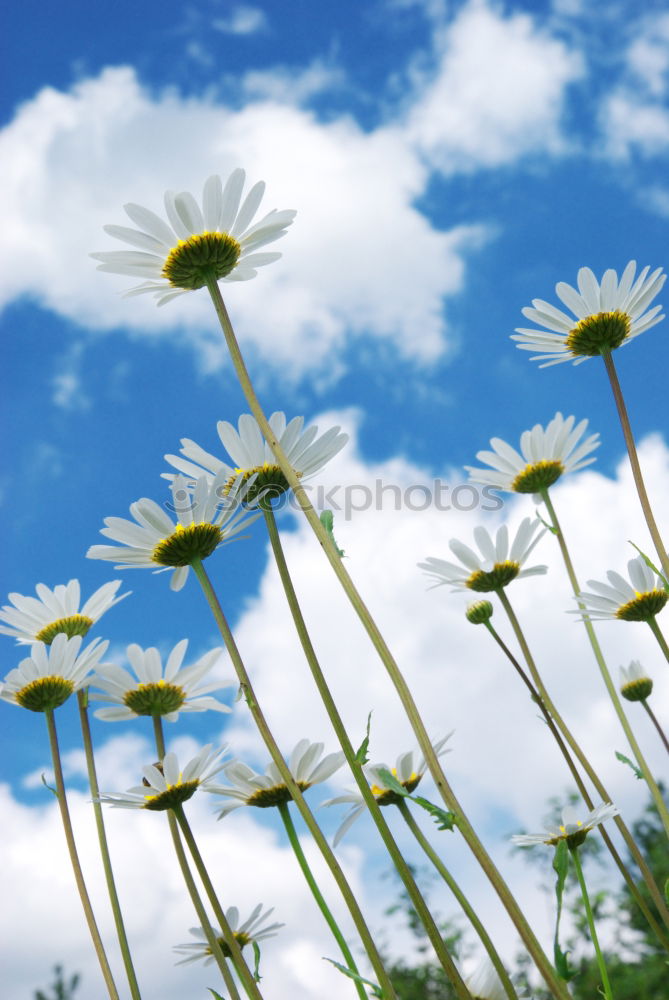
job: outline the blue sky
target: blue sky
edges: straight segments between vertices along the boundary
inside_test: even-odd
[[[193,4],[64,5],[56,14],[29,0],[7,14],[8,55],[0,100],[0,188],[4,197],[0,276],[5,378],[2,400],[6,461],[0,480],[4,595],[79,578],[85,595],[117,574],[84,558],[107,515],[123,516],[137,497],[163,497],[163,458],[185,436],[215,450],[217,420],[235,420],[247,408],[227,363],[205,292],[157,309],[151,302],[119,296],[132,280],[97,273],[89,252],[119,248],[100,227],[125,221],[121,205],[130,200],[160,211],[165,188],[200,191],[206,176],[244,166],[249,182],[267,181],[263,208],[297,208],[297,219],[279,247],[284,257],[249,283],[226,287],[226,300],[266,409],[346,425],[352,443],[322,476],[327,484],[465,482],[463,469],[495,434],[516,444],[520,431],[561,412],[587,418],[603,438],[594,473],[565,484],[586,578],[626,565],[629,536],[645,541],[621,463],[622,440],[601,364],[539,369],[508,340],[533,297],[553,301],[556,281],[575,282],[577,270],[665,265],[669,200],[666,171],[669,148],[669,17],[663,3],[590,5],[581,0],[548,3],[424,2]],[[472,640],[443,593],[429,595],[414,564],[427,554],[443,555],[449,537],[468,540],[484,512],[418,515],[385,510],[335,522],[352,571],[409,663],[421,658],[428,707],[444,656],[459,664]],[[287,743],[317,712],[290,669],[292,648],[259,524],[249,538],[216,555],[226,605]],[[99,628],[118,657],[129,642],[166,649],[188,634],[194,656],[219,643],[193,580],[176,596],[164,576],[128,572],[122,578],[134,595],[105,617]],[[621,376],[636,433],[646,442],[649,480],[661,499],[668,468],[661,403],[666,391],[666,320],[619,353]],[[288,513],[281,518],[314,628],[334,669],[368,653],[353,624],[349,640],[339,643],[330,603],[347,616],[301,526]],[[41,720],[3,703],[0,707],[10,809],[28,823],[47,795],[29,777],[47,766]],[[455,753],[482,823],[507,815],[506,828],[539,819],[546,796],[497,800],[488,812],[494,767],[478,787],[466,761]],[[340,690],[352,726],[360,728],[370,708],[378,714],[378,753],[394,758],[395,713],[379,676],[361,693]],[[223,734],[260,764],[266,756],[237,711]],[[201,742],[221,739],[221,718],[204,716],[179,725],[179,735]],[[373,840],[361,835],[348,863],[375,865]],[[96,739],[136,739],[137,727],[96,725]],[[73,711],[62,709],[64,750],[78,746]],[[35,986],[16,962],[11,1000]],[[304,998],[287,960],[276,981]],[[533,506],[515,501],[504,508],[515,522]],[[432,711],[430,725],[450,730],[457,722]],[[401,611],[425,631],[410,638]],[[578,515],[594,510],[597,531]],[[5,641],[7,670],[18,655]],[[593,706],[574,718],[591,725]],[[455,631],[443,647],[446,619]],[[85,944],[71,959],[85,963]],[[610,521],[599,516],[606,496]]]

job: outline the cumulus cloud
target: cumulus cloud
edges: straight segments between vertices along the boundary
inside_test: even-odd
[[[227,17],[219,17],[213,18],[211,23],[214,30],[227,34],[238,35],[250,35],[266,29],[268,25],[267,16],[261,8],[243,4],[234,6]]]

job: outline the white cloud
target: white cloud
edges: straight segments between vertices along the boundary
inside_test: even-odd
[[[211,25],[215,30],[225,34],[240,35],[250,35],[267,29],[268,25],[266,14],[261,8],[247,5],[236,5],[227,17],[219,17],[212,19]]]
[[[516,13],[506,17],[493,5],[481,0],[471,0],[458,14],[451,25],[437,33],[438,66],[433,78],[427,81],[422,73],[418,80],[418,90],[407,114],[407,125],[412,139],[436,168],[447,174],[508,165],[529,154],[560,154],[569,147],[562,134],[561,124],[567,88],[583,75],[582,58],[565,44],[541,29],[529,15]]]
[[[433,489],[435,473],[452,488],[463,480],[453,469],[423,469],[396,455],[376,464],[364,463],[356,448],[356,412],[323,415],[318,424],[344,423],[353,441],[324,471],[322,483],[335,510],[335,535],[347,554],[347,566],[395,653],[433,738],[455,728],[445,772],[548,948],[552,930],[532,872],[508,855],[507,835],[516,828],[539,829],[548,797],[563,795],[571,782],[535,708],[485,631],[464,621],[465,599],[441,589],[431,591],[415,564],[426,555],[447,555],[451,536],[469,542],[476,522],[492,527],[507,519],[514,525],[534,508],[530,498],[510,498],[501,512],[408,509],[420,501],[418,486]],[[201,847],[229,903],[249,909],[262,899],[288,927],[265,946],[263,993],[270,1000],[348,997],[350,989],[320,957],[336,954],[288,855],[266,817],[241,810],[220,824],[212,822],[210,798],[195,797],[190,811]],[[5,859],[0,875],[3,899],[22,899],[19,907],[4,907],[0,927],[8,1000],[21,1000],[57,960],[84,972],[86,985],[80,1000],[94,1000],[97,978],[63,851],[54,803],[33,807],[17,803],[5,789],[3,796]],[[514,583],[508,590],[551,694],[629,821],[643,804],[643,788],[615,758],[614,750],[628,751],[579,624],[563,612],[574,605],[550,535],[536,549],[536,561],[550,564],[548,576]],[[280,518],[287,558],[317,653],[353,742],[359,744],[371,709],[371,759],[392,761],[416,742],[382,667],[307,528]],[[138,968],[164,1000],[180,1000],[184,989],[216,984],[209,970],[173,970],[170,949],[193,923],[159,816],[110,811],[106,815]],[[270,565],[234,632],[278,744],[289,750],[301,736],[323,740],[329,753],[335,742],[290,626],[277,574]],[[602,579],[609,567],[622,571],[632,554],[627,538],[650,550],[627,465],[622,462],[613,480],[592,469],[558,483],[552,494],[583,585],[588,578]],[[369,820],[361,818],[347,836],[339,853],[377,932],[391,934],[383,910],[393,889],[377,885],[385,863]],[[655,677],[654,705],[658,716],[669,704],[669,678],[649,629],[640,624],[609,622],[596,628],[616,681],[618,666],[638,657]],[[517,938],[474,862],[456,835],[439,834],[427,819],[424,831],[447,851],[450,864],[510,958]],[[129,787],[151,751],[140,723],[100,747],[100,786],[109,792]],[[76,791],[71,805],[105,938],[111,939],[88,804]],[[669,449],[658,435],[644,440],[639,451],[652,501],[669,490]],[[224,732],[236,755],[262,766],[268,758],[239,703]],[[662,750],[642,710],[631,704],[627,712],[653,768],[662,767]],[[366,488],[375,496],[377,483],[400,490],[402,510],[395,510],[396,493],[386,488],[381,509],[354,510],[347,520],[343,502],[346,495],[362,508]],[[172,744],[185,758],[195,751],[193,739],[174,727]],[[82,775],[81,754],[70,751],[65,760],[69,776]],[[514,642],[499,608],[493,621],[507,643]],[[443,914],[452,913],[452,903],[437,890],[431,898]],[[414,861],[418,859],[401,826],[393,822],[399,841]],[[318,815],[333,830],[343,808]],[[34,959],[35,926],[41,929],[40,968]],[[329,897],[347,927],[347,916],[333,891]],[[312,846],[305,842],[311,863],[323,872]],[[331,785],[351,786],[342,771]],[[428,778],[420,792],[436,798]]]

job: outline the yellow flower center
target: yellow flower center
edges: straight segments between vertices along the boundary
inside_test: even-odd
[[[64,633],[70,638],[80,635],[85,636],[95,621],[87,616],[77,614],[68,617],[62,618],[50,623],[42,628],[35,636],[35,640],[50,645],[57,634]]]
[[[224,536],[219,526],[207,523],[185,525],[177,524],[175,531],[156,545],[151,556],[152,560],[160,565],[171,566],[184,566],[191,565],[194,560],[207,558],[216,549]]]
[[[511,490],[518,493],[539,493],[547,489],[559,479],[565,470],[561,462],[556,460],[543,460],[538,462],[527,465],[525,469],[518,474],[511,484]]]
[[[173,287],[190,290],[201,288],[212,278],[216,280],[225,277],[233,271],[239,260],[241,253],[241,246],[233,237],[226,233],[214,232],[204,232],[180,241],[168,252],[161,275],[168,280]]]
[[[621,620],[639,622],[647,622],[654,618],[664,607],[669,599],[669,594],[663,590],[654,590],[642,593],[637,592],[637,596],[616,610],[615,617]]]
[[[174,712],[183,706],[186,699],[185,691],[181,686],[166,682],[163,678],[155,682],[139,684],[135,689],[126,692],[123,698],[123,703],[137,715],[156,716],[163,716]]]
[[[271,506],[271,501],[288,491],[290,487],[282,471],[278,465],[266,462],[262,466],[246,469],[236,468],[233,474],[226,483],[223,489],[224,495],[228,495],[234,483],[241,474],[243,482],[248,481],[252,476],[256,475],[255,481],[245,496],[245,504],[259,503],[260,507]]]
[[[631,319],[628,314],[620,311],[613,311],[594,314],[581,319],[568,335],[566,341],[567,348],[576,356],[594,356],[619,347],[628,338],[631,327]]]
[[[520,570],[520,563],[508,560],[500,563],[495,563],[492,569],[488,571],[480,570],[473,572],[464,583],[467,587],[477,592],[492,592],[504,587],[517,577]]]
[[[74,685],[72,681],[56,675],[52,675],[34,680],[19,690],[16,695],[16,700],[19,705],[35,712],[44,712],[55,709],[64,703],[74,691]]]
[[[292,800],[292,796],[289,790],[285,784],[278,784],[267,788],[259,789],[250,795],[246,800],[246,805],[262,808],[268,808],[274,806],[279,806]],[[305,781],[295,781],[298,787],[303,792],[310,788],[310,783]]]
[[[396,792],[390,789],[371,784],[370,789],[375,797],[379,806],[384,806],[393,804],[397,805],[402,801],[402,797]],[[408,793],[412,793],[420,782],[422,775],[412,772],[408,778],[400,782],[400,783]],[[392,768],[390,773],[397,778],[397,772],[396,768]]]

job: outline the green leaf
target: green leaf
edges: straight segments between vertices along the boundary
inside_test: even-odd
[[[209,992],[211,993],[214,998],[214,1000],[226,1000],[212,988],[208,988]]]
[[[347,967],[336,961],[326,957],[325,960],[331,963],[342,973],[353,980],[371,988],[371,996],[384,1000],[384,997],[379,986],[361,976]]]
[[[259,945],[258,945],[257,941],[253,940],[252,945],[254,956],[254,964],[253,977],[258,983],[262,978],[259,973],[259,967],[261,954]]]
[[[362,766],[368,762],[368,752],[370,736],[370,729],[372,712],[370,711],[367,721],[366,732],[365,738],[363,740],[355,755],[356,762]]]
[[[334,516],[332,511],[326,508],[320,515],[320,520],[328,535],[328,536],[340,558],[345,556],[344,550],[340,549],[338,546],[333,533]]]
[[[629,542],[642,557],[647,566],[652,569],[661,580],[665,590],[669,591],[669,583],[661,571],[657,568],[648,555],[641,550],[635,543],[628,539]]]
[[[644,780],[644,776],[642,772],[630,759],[620,752],[616,751],[615,755],[618,760],[623,763],[630,767],[634,773],[637,779]]]
[[[558,533],[558,529],[548,522],[542,518],[540,514],[535,511],[536,516],[548,531],[555,535],[559,534]]]
[[[389,789],[401,796],[414,802],[430,814],[440,830],[453,830],[457,821],[456,814],[445,810],[421,796],[411,795],[392,773],[385,769],[380,769],[378,773]]]
[[[556,887],[557,914],[554,941],[554,961],[558,976],[566,982],[570,981],[575,975],[577,971],[570,968],[568,958],[568,952],[562,952],[559,943],[559,926],[561,917],[563,896],[569,865],[569,852],[566,840],[561,839],[556,846],[553,862],[553,868],[557,874]]]
[[[58,794],[56,789],[47,783],[44,772],[41,775],[41,781],[45,788],[52,792],[57,799]]]

